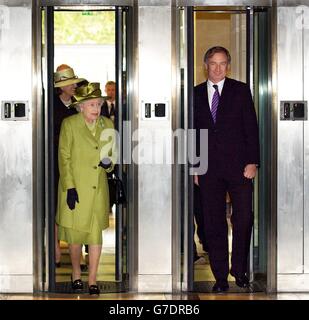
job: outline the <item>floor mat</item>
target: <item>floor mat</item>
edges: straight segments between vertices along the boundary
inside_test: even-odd
[[[246,288],[241,288],[237,286],[235,282],[229,282],[229,288],[228,293],[246,293],[263,292],[264,290],[263,286],[261,285],[257,282],[250,283],[250,287]],[[194,282],[193,289],[194,292],[207,293],[212,293],[212,289],[215,283],[215,281],[200,281],[198,282]]]
[[[99,281],[97,283],[102,294],[103,293],[112,293],[127,292],[128,290],[128,281],[119,282]],[[72,289],[71,285],[71,282],[57,282],[56,285],[55,292],[60,293],[77,293]],[[88,284],[87,282],[83,282],[84,286],[84,289],[82,293],[88,294],[89,289],[88,288]]]

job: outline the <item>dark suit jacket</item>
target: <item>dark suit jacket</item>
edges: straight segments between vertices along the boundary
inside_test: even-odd
[[[105,100],[102,106],[101,111],[101,115],[106,117],[109,118],[110,118],[110,114],[109,113],[107,101]],[[114,126],[117,131],[118,128],[118,112],[116,108],[116,105],[114,105],[115,110],[114,113]]]
[[[69,109],[65,106],[61,100],[58,95],[54,95],[53,117],[54,119],[54,151],[55,181],[55,186],[57,190],[59,177],[58,158],[58,153],[59,141],[61,125],[64,118],[76,114],[77,112],[75,108],[71,108]]]
[[[249,86],[241,82],[232,79],[226,78],[223,87],[217,112],[217,120],[215,124],[211,115],[208,98],[207,82],[202,83],[194,88],[194,126],[197,131],[197,152],[199,155],[199,129],[208,129],[208,170],[216,170],[221,167],[230,172],[242,170],[248,164],[255,164],[259,165],[259,135],[256,115]]]

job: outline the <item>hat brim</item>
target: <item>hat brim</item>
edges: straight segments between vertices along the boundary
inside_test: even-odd
[[[60,81],[54,84],[54,87],[57,88],[67,86],[72,84],[76,84],[84,81],[87,79],[79,78],[75,78],[77,79],[70,79],[62,81]]]
[[[100,97],[93,95],[79,101],[77,101],[73,102],[70,106],[69,104],[69,108],[73,108],[82,103],[89,100],[101,98],[102,100],[102,105],[103,103],[108,97],[109,96],[98,96]]]

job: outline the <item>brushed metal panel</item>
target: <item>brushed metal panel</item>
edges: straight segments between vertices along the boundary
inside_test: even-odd
[[[172,284],[172,275],[160,275],[154,274],[156,275],[139,275],[138,278],[138,292],[171,292]]]
[[[129,279],[129,286],[130,290],[136,291],[138,287],[138,281],[137,277],[138,273],[138,196],[139,192],[138,185],[138,165],[134,163],[128,167],[128,177],[129,185],[128,200],[130,204],[128,212],[128,250],[127,254],[129,263],[128,267]],[[129,112],[129,119],[131,120],[132,128],[130,135],[138,128],[138,115],[139,109],[137,84],[138,82],[138,59],[136,59],[138,50],[138,10],[136,2],[132,9],[132,11],[127,20],[127,28],[132,27],[132,32],[129,32],[128,43],[132,43],[132,50],[127,51],[128,82],[128,86],[127,91],[129,104],[128,105],[131,112]]]
[[[308,1],[306,0],[258,0],[260,1],[252,0],[177,0],[177,5],[180,6],[278,6],[282,7],[285,6],[289,6],[308,5]]]
[[[177,0],[177,5],[180,6],[252,6],[250,5],[259,6],[271,6],[272,2],[272,0],[259,0],[258,5],[256,0]]]
[[[139,6],[169,6],[171,4],[171,0],[139,0],[138,3]]]
[[[271,74],[269,83],[268,84],[268,90],[271,97],[271,117],[270,122],[271,128],[271,138],[269,142],[271,147],[270,160],[270,178],[271,182],[270,195],[271,200],[270,205],[270,210],[268,222],[267,249],[267,285],[266,290],[269,294],[277,291],[277,210],[277,201],[278,195],[277,191],[278,169],[278,155],[277,151],[278,147],[278,103],[277,98],[278,90],[277,86],[278,72],[278,63],[277,54],[278,50],[277,45],[278,40],[277,23],[277,9],[273,8],[270,10],[271,28],[271,37],[272,41],[271,48]]]
[[[279,274],[278,277],[278,281],[277,292],[309,292],[309,274]]]
[[[42,0],[40,1],[42,6],[68,6],[79,5],[84,6],[91,5],[109,6],[109,5],[113,6],[115,5],[120,6],[124,6],[128,5],[129,6],[133,6],[134,4],[134,0],[116,0],[118,1],[112,0]]]
[[[33,290],[33,279],[32,275],[6,275],[4,276],[0,275],[0,292],[3,293],[31,293]],[[2,300],[1,295],[0,296],[0,300]]]
[[[162,145],[159,140],[166,134],[170,136],[171,124],[171,116],[167,119],[161,120],[143,120],[140,116],[139,123],[138,149],[139,155],[139,179],[138,234],[139,252],[138,256],[139,264],[139,275],[171,274],[172,260],[172,169],[170,164],[164,164],[154,163],[156,158],[160,157],[162,153]],[[172,58],[171,39],[171,7],[152,7],[147,6],[138,8],[139,16],[139,45],[138,49],[139,63],[139,89],[140,109],[143,101],[153,103],[158,102],[171,101]],[[167,156],[170,157],[172,149],[170,145],[167,149]],[[142,162],[146,157],[150,157],[148,163]],[[168,144],[171,138],[166,139]]]
[[[304,120],[304,272],[309,274],[309,122]],[[309,39],[309,29],[304,27],[304,90],[304,100],[309,101]],[[304,13],[304,21],[309,22],[309,7]]]
[[[31,121],[10,122],[0,121],[0,157],[1,161],[0,170],[0,272],[2,279],[6,283],[5,276],[20,275],[32,275],[33,256],[32,251],[32,147],[32,125]],[[31,60],[31,8],[23,7],[9,7],[9,29],[1,29],[0,48],[0,93],[0,101],[7,100],[28,100],[31,106]],[[20,285],[22,288],[23,284],[21,279]]]
[[[182,288],[180,283],[183,279],[182,274],[182,257],[183,257],[181,248],[182,240],[182,232],[181,232],[183,223],[182,214],[182,201],[183,197],[182,178],[183,166],[178,165],[174,165],[172,171],[172,289],[173,293],[180,292]],[[173,7],[172,12],[172,39],[174,39],[172,42],[172,82],[174,85],[172,95],[171,113],[173,114],[171,125],[172,125],[173,132],[182,126],[182,120],[184,116],[181,106],[181,87],[180,50],[181,37],[180,33],[181,23],[181,19],[180,10]],[[175,162],[179,164],[181,158],[178,154],[178,150],[182,150],[185,148],[178,145],[173,148],[175,154]]]
[[[308,5],[308,1],[306,0],[272,0],[273,4],[281,7],[286,6],[295,7],[301,5]]]
[[[31,2],[33,1],[29,0],[0,0],[0,5],[3,5],[11,7],[18,7],[27,6],[31,6]]]
[[[281,121],[278,115],[278,227],[278,273],[302,273],[303,269],[303,158],[303,122]],[[283,100],[296,99],[302,99],[303,95],[303,76],[302,53],[303,49],[302,42],[302,31],[297,29],[295,22],[297,18],[297,14],[294,8],[278,8],[278,103]]]

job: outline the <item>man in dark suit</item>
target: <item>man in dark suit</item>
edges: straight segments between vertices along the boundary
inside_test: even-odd
[[[204,220],[203,214],[201,206],[200,188],[199,186],[195,184],[194,187],[194,216],[195,220],[194,229],[194,234],[195,232],[195,223],[196,225],[196,231],[199,241],[202,245],[202,248],[204,252],[205,253],[201,256],[197,255],[199,254],[197,248],[195,241],[193,241],[194,264],[198,265],[201,264],[206,264],[206,260],[205,259],[204,254],[208,253],[208,249],[207,245],[206,236],[204,230],[204,224],[203,220]]]
[[[114,123],[115,128],[117,129],[118,125],[118,113],[116,109],[115,101],[116,97],[116,83],[113,81],[108,81],[105,85],[105,91],[108,98],[105,100],[102,106],[101,111],[101,115],[111,119]]]
[[[229,192],[233,206],[233,212],[231,220],[233,228],[233,237],[231,267],[230,274],[235,277],[237,285],[241,287],[249,287],[249,281],[246,275],[247,269],[247,260],[250,246],[250,242],[253,223],[252,200],[253,185],[252,180],[255,176],[259,162],[259,136],[256,115],[249,86],[241,82],[226,77],[231,60],[228,50],[222,47],[213,47],[207,51],[204,57],[204,61],[208,74],[208,80],[194,88],[194,121],[198,140],[201,129],[208,129],[208,171],[204,174],[195,175],[194,180],[201,188],[201,197],[205,232],[207,239],[210,263],[216,282],[213,288],[213,292],[222,292],[227,291],[229,287],[227,279],[229,272],[228,231],[226,216],[226,192]],[[204,153],[200,152],[201,148],[205,147],[198,142],[197,149],[199,154],[204,157]]]

